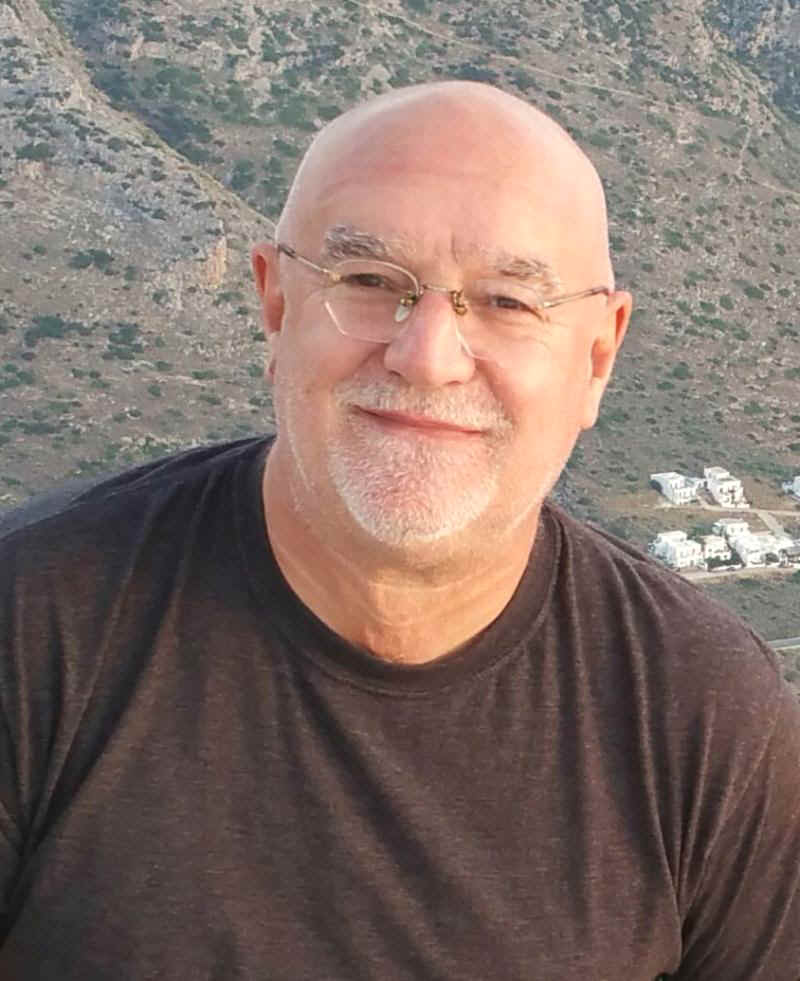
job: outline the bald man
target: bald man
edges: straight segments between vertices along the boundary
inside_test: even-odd
[[[1,624],[0,839],[3,897],[0,978],[74,979],[213,978],[385,981],[520,979],[795,981],[800,977],[800,714],[771,651],[729,613],[622,543],[577,523],[546,499],[581,431],[592,426],[630,317],[631,297],[613,284],[602,186],[591,164],[565,132],[535,109],[495,89],[468,82],[400,89],[347,113],[318,134],[298,172],[273,242],[254,248],[278,435],[191,451],[127,473],[14,518],[0,550]]]

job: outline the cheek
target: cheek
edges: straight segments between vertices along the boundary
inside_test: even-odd
[[[518,428],[534,427],[538,430],[544,430],[580,416],[589,384],[587,377],[578,368],[580,363],[577,352],[558,356],[547,350],[538,350],[523,361],[505,366],[486,364],[485,373],[489,385],[495,397]]]
[[[290,412],[296,417],[295,426],[301,427],[324,418],[330,410],[333,391],[337,385],[367,371],[367,365],[381,356],[376,351],[376,345],[353,340],[338,333],[334,325],[308,319],[294,322],[282,330],[276,351],[273,393],[277,411]]]

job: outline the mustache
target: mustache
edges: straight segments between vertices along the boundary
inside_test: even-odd
[[[342,408],[352,405],[370,411],[400,412],[424,417],[452,425],[478,429],[505,431],[511,427],[511,420],[496,400],[487,394],[469,393],[463,390],[428,392],[417,390],[410,387],[382,382],[345,382],[335,386],[333,394],[337,407]]]

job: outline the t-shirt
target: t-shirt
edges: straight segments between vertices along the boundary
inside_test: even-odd
[[[550,981],[650,981],[663,974],[687,981],[796,981],[800,976],[800,709],[780,677],[775,655],[729,612],[644,556],[547,504],[524,578],[501,615],[459,651],[415,667],[385,662],[346,643],[304,606],[282,577],[267,539],[259,485],[269,442],[248,440],[192,451],[148,465],[9,520],[0,553],[0,980],[79,981],[164,979],[282,981]]]

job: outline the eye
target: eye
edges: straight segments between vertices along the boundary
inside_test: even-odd
[[[467,298],[477,308],[484,309],[485,315],[507,323],[514,322],[520,324],[534,320],[541,321],[545,319],[541,295],[539,291],[524,283],[517,282],[512,279],[488,279],[475,281]]]
[[[393,289],[394,285],[384,276],[374,273],[357,273],[348,275],[343,278],[343,282],[347,285],[361,288],[376,289]]]
[[[414,291],[415,285],[410,275],[399,268],[384,262],[361,260],[346,260],[335,267],[339,284],[349,291],[363,293],[380,293],[384,292],[394,294]]]
[[[531,298],[523,298],[506,293],[492,293],[487,298],[489,306],[494,309],[500,311],[507,311],[518,314],[527,315],[541,319],[543,318],[543,310],[533,302]]]
[[[512,296],[496,295],[489,298],[492,305],[503,309],[526,310],[531,310],[528,306],[520,300]]]

